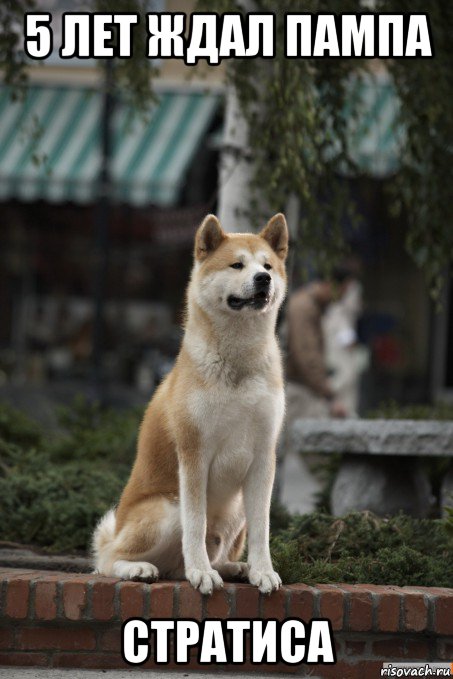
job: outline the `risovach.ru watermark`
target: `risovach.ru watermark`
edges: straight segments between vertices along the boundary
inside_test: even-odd
[[[453,662],[424,662],[420,663],[394,662],[385,662],[380,672],[380,677],[449,677],[453,676]]]

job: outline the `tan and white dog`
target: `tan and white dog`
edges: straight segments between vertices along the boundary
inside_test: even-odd
[[[196,233],[193,271],[187,293],[187,307],[184,338],[175,366],[157,390],[146,411],[140,430],[137,455],[130,477],[117,508],[108,512],[97,525],[93,540],[96,569],[101,574],[128,579],[186,578],[205,595],[222,586],[222,578],[246,577],[265,594],[281,586],[280,576],[273,570],[269,548],[269,512],[275,465],[275,449],[284,414],[284,395],[281,359],[275,333],[277,314],[286,292],[285,260],[288,248],[288,232],[284,215],[276,214],[259,234],[225,234],[215,216],[208,215]],[[246,527],[248,535],[248,565],[239,561],[245,545]]]

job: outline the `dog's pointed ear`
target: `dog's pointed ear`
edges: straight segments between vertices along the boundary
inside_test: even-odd
[[[285,217],[282,213],[278,213],[273,216],[263,230],[259,234],[263,239],[267,241],[280,259],[285,260],[288,252],[288,242],[289,238],[288,229]]]
[[[195,257],[198,261],[202,261],[210,254],[216,250],[219,246],[227,237],[221,226],[219,221],[215,215],[210,214],[207,215],[198,229],[195,239],[195,249],[194,253]]]

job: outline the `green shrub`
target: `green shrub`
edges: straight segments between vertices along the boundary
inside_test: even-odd
[[[40,447],[43,442],[43,432],[38,424],[19,411],[4,403],[0,403],[0,440],[10,442],[25,447]]]
[[[120,470],[96,469],[94,465],[81,464],[71,461],[56,466],[46,452],[32,449],[26,452],[11,444],[7,450],[3,446],[0,454],[6,453],[6,462],[2,459],[2,469],[0,473],[0,514],[7,519],[1,523],[0,534],[3,540],[18,541],[28,544],[32,543],[46,548],[50,551],[85,550],[89,544],[91,533],[97,520],[118,498],[128,472],[123,466],[121,479]]]
[[[372,419],[398,419],[421,420],[437,420],[444,421],[453,420],[453,404],[444,402],[440,402],[434,405],[428,404],[418,404],[402,405],[393,400],[383,402],[375,409],[368,412],[365,417]]]
[[[87,550],[95,523],[109,507],[116,503],[130,471],[140,416],[138,412],[119,413],[91,406],[79,399],[72,408],[60,411],[61,432],[46,436],[36,424],[7,406],[0,406],[0,516],[0,539],[37,545],[49,551]],[[297,582],[315,583],[342,582],[385,583],[399,585],[432,585],[453,587],[453,570],[445,566],[453,562],[453,514],[445,520],[417,520],[403,515],[389,519],[380,519],[368,513],[355,513],[339,519],[319,511],[303,516],[293,516],[276,503],[271,512],[271,548],[275,566],[286,583]]]
[[[387,519],[381,519],[366,512],[354,513],[340,519],[321,513],[316,512],[302,516],[295,516],[286,528],[274,534],[270,542],[275,566],[285,582],[305,582],[309,584],[328,582],[340,582],[385,583],[397,585],[453,586],[453,572],[444,565],[453,562],[453,542],[446,520],[416,519],[403,515]]]
[[[6,406],[0,406],[0,515],[8,519],[0,523],[0,539],[38,545],[50,551],[75,550],[87,550],[95,523],[106,510],[118,501],[122,489],[128,477],[133,458],[139,419],[138,412],[119,413],[90,405],[79,398],[71,409],[62,409],[59,414],[60,432],[45,438],[39,427],[23,415]]]
[[[133,410],[119,413],[111,409],[102,409],[98,404],[91,404],[79,396],[70,408],[60,408],[58,412],[58,421],[63,431],[50,442],[49,451],[52,458],[57,461],[73,459],[77,461],[86,460],[102,464],[128,463],[133,459],[141,413],[137,410]]]

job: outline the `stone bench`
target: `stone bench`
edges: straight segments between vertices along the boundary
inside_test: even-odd
[[[344,455],[333,486],[331,496],[331,507],[333,515],[341,515],[353,510],[368,510],[380,515],[396,514],[400,511],[419,517],[427,516],[432,508],[434,501],[428,476],[420,463],[422,458],[447,457],[453,458],[453,422],[398,420],[369,420],[359,419],[339,420],[317,419],[300,419],[295,421],[290,432],[291,442],[295,449],[303,453],[336,454]],[[453,469],[451,465],[442,483],[441,496],[442,507],[453,506]]]

